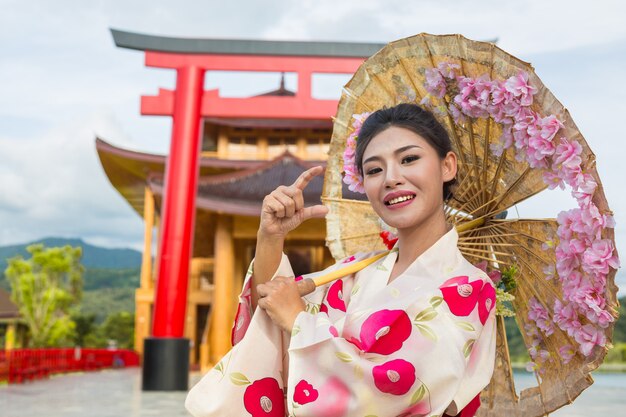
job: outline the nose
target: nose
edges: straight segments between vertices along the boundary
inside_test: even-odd
[[[404,183],[404,180],[400,168],[397,164],[389,164],[385,173],[385,180],[384,182],[385,188],[393,188]]]

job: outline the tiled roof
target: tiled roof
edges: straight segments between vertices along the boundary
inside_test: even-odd
[[[231,173],[199,178],[197,204],[198,208],[224,213],[252,216],[256,216],[260,214],[263,198],[280,185],[291,185],[306,170],[317,165],[325,165],[325,162],[316,162],[304,161],[287,152],[260,167]],[[321,204],[320,196],[322,195],[323,177],[319,176],[314,178],[304,190],[305,206]],[[163,178],[154,178],[149,181],[154,194],[163,195]],[[366,196],[350,192],[345,185],[343,192],[345,198],[364,200]]]

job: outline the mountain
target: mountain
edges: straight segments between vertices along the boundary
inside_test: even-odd
[[[141,252],[131,249],[112,249],[95,246],[87,243],[80,239],[71,239],[54,237],[51,237],[24,244],[0,247],[0,274],[3,273],[7,266],[7,259],[19,255],[25,258],[30,257],[25,248],[34,243],[42,243],[48,247],[53,247],[69,245],[74,247],[79,246],[83,249],[81,263],[88,269],[132,269],[141,267],[141,260],[142,256]]]

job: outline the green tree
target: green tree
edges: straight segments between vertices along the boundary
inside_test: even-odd
[[[123,311],[110,314],[101,327],[101,333],[106,339],[115,341],[118,348],[125,349],[132,349],[134,344],[134,314]]]
[[[93,347],[86,344],[86,340],[91,340],[96,333],[97,333],[96,316],[95,314],[86,314],[74,313],[71,317],[75,324],[75,328],[73,336],[73,343],[77,346],[86,346]]]
[[[18,307],[21,315],[28,327],[30,336],[29,341],[30,346],[37,347],[62,346],[70,343],[73,337],[75,329],[75,324],[70,315],[72,308],[79,303],[82,295],[83,276],[84,268],[80,263],[82,248],[69,246],[50,248],[46,248],[41,244],[29,245],[27,249],[31,256],[28,260],[18,256],[9,259],[5,275],[8,279],[11,286],[11,297]]]
[[[626,343],[626,297],[623,297],[618,300],[620,304],[619,311],[619,316],[615,324],[613,338],[614,343]]]

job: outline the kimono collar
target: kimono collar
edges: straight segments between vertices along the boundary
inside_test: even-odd
[[[450,230],[443,235],[438,240],[419,256],[416,259],[408,269],[418,266],[427,270],[438,273],[450,271],[456,268],[462,256],[457,246],[459,237],[456,227],[452,226]],[[397,242],[392,251],[398,251],[398,244]]]

